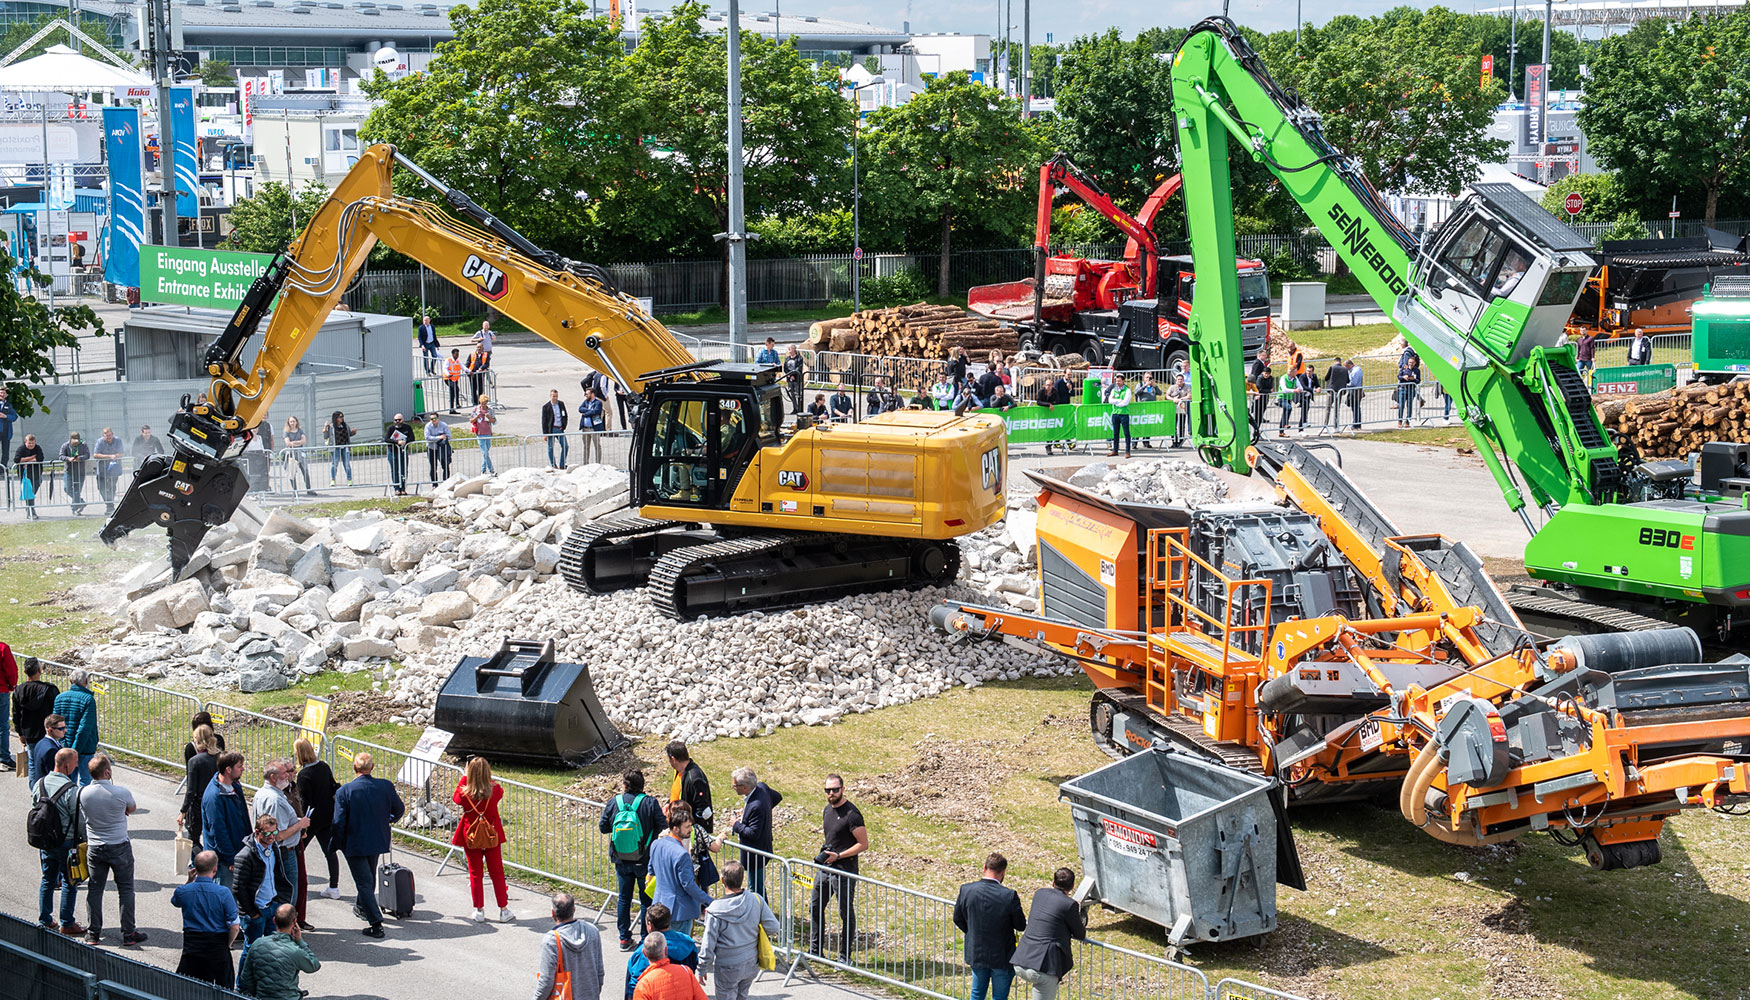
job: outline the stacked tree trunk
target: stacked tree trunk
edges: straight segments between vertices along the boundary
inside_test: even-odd
[[[1642,458],[1683,458],[1710,441],[1750,441],[1750,380],[1718,385],[1695,384],[1649,395],[1622,398],[1596,397],[1596,402],[1603,423],[1634,445]]]
[[[976,361],[991,350],[1013,352],[1019,345],[1016,331],[997,322],[970,315],[963,308],[919,303],[908,306],[859,312],[849,317],[818,322],[811,326],[808,343],[814,349],[896,357],[945,359],[957,348],[965,348]]]

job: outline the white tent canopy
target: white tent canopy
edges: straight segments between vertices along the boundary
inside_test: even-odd
[[[127,88],[151,87],[152,81],[145,73],[105,63],[85,56],[64,45],[58,44],[49,47],[42,55],[0,68],[0,90],[9,91],[84,93],[99,91],[120,91],[125,94]]]

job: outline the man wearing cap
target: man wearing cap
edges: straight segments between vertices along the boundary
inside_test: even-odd
[[[81,435],[77,432],[72,432],[67,443],[62,446],[59,455],[64,464],[64,481],[71,513],[75,516],[81,515],[85,506],[82,495],[86,473],[86,468],[91,458],[91,450],[82,441]]]

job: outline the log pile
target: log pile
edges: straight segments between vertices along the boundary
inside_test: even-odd
[[[973,360],[981,360],[991,349],[1011,353],[1018,348],[1018,336],[1014,329],[994,321],[970,315],[963,308],[919,303],[889,309],[865,310],[848,317],[817,322],[811,326],[807,345],[815,350],[928,359],[947,359],[955,348],[965,348]]]
[[[1620,398],[1596,397],[1595,402],[1605,427],[1615,431],[1635,447],[1643,459],[1684,458],[1708,441],[1741,441],[1750,439],[1750,382],[1741,381],[1722,385],[1693,384],[1649,395]]]

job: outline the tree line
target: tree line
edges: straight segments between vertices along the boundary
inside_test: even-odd
[[[725,38],[700,26],[705,7],[692,2],[645,21],[636,47],[627,52],[616,25],[592,15],[589,0],[486,0],[452,10],[455,39],[441,43],[428,71],[394,80],[379,74],[366,89],[381,102],[360,130],[364,139],[391,143],[540,244],[574,258],[602,263],[721,255],[727,226]],[[741,47],[746,209],[755,257],[851,250],[854,143],[862,246],[872,250],[919,253],[1020,246],[1030,242],[1038,165],[1054,150],[1065,150],[1132,211],[1177,167],[1169,62],[1185,30],[1153,27],[1128,40],[1113,30],[1034,50],[1035,66],[1047,66],[1057,113],[1023,119],[1020,102],[959,72],[941,75],[909,102],[862,118],[838,84],[839,67],[805,61],[791,42],[744,32]],[[1506,147],[1487,135],[1495,108],[1507,97],[1509,26],[1506,18],[1402,7],[1372,18],[1341,16],[1299,32],[1247,33],[1277,80],[1323,114],[1326,136],[1361,162],[1378,187],[1455,194]],[[1594,154],[1615,175],[1603,218],[1662,216],[1674,198],[1686,217],[1750,215],[1750,8],[1676,22],[1650,21],[1600,43],[1554,34],[1552,84],[1588,91],[1580,121]],[[1308,227],[1298,208],[1262,166],[1234,156],[1234,207],[1240,233],[1290,232]],[[1064,204],[1053,231],[1065,243],[1119,239],[1098,215]],[[1541,51],[1541,24],[1520,23],[1519,71]],[[1172,203],[1157,218],[1163,236],[1183,232],[1183,207]],[[429,198],[412,177],[401,176],[402,193]],[[249,226],[268,250],[276,226]],[[248,204],[235,213],[241,233],[251,221]],[[1483,78],[1483,55],[1493,55],[1496,77]],[[283,190],[273,196],[282,215],[292,199]]]

